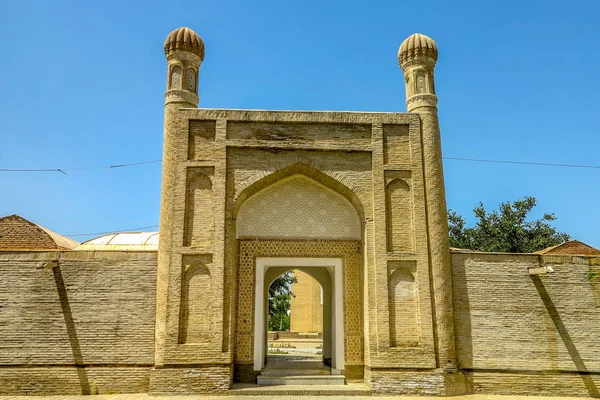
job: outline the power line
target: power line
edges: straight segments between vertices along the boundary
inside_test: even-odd
[[[152,226],[148,226],[132,228],[120,230],[103,232],[86,233],[70,234],[65,234],[64,236],[72,237],[79,236],[103,235],[108,234],[125,232],[132,231],[137,231],[143,229],[157,228],[160,225],[154,225]]]
[[[492,163],[524,165],[545,166],[556,167],[577,168],[600,169],[600,165],[569,164],[521,161],[499,160],[452,157],[443,157],[444,160],[461,161],[471,162]],[[40,169],[0,169],[0,172],[58,172],[67,175],[67,171],[102,169],[112,169],[135,166],[160,162],[163,160],[161,159],[156,159],[154,160],[150,160],[137,162],[118,164],[107,166],[85,167],[60,168]]]
[[[513,164],[528,165],[545,166],[560,167],[581,168],[600,169],[600,166],[596,165],[567,164],[553,163],[532,162],[518,161],[497,160],[481,159],[464,158],[450,157],[443,157],[443,159],[448,160],[466,161],[475,162],[494,163]]]
[[[600,169],[600,166],[596,165],[569,164],[553,163],[530,162],[522,161],[496,160],[452,157],[443,157],[444,160],[491,163],[526,165],[560,167],[577,168]],[[64,171],[83,170],[106,168],[111,169],[160,162],[163,160],[158,159],[133,163],[119,164],[106,167],[89,167],[71,168],[49,169],[0,169],[0,172],[60,172],[66,175]],[[145,229],[157,228],[158,224],[151,226],[146,226],[113,231],[86,233],[68,234],[64,236],[74,237],[81,236],[102,235],[121,232],[134,231]]]
[[[89,170],[98,169],[113,169],[140,165],[161,162],[163,159],[159,159],[155,160],[150,160],[138,162],[119,164],[107,166],[83,167],[62,168],[40,169],[0,169],[0,172],[58,172],[67,175],[69,174],[65,171]]]

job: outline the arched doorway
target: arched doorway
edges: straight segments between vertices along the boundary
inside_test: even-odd
[[[338,258],[272,258],[262,257],[256,259],[255,315],[254,340],[254,371],[261,371],[265,365],[265,359],[267,355],[267,325],[266,321],[267,301],[267,292],[270,284],[278,275],[291,269],[298,269],[309,273],[319,281],[324,290],[324,316],[323,358],[331,360],[332,372],[337,373],[344,369],[344,344],[343,303],[342,260]]]
[[[344,186],[329,177],[307,166],[302,166],[319,180],[300,174],[290,174],[263,187],[267,177],[247,189],[252,195],[239,194],[244,203],[236,205],[236,236],[238,243],[238,291],[236,321],[236,347],[235,360],[238,379],[252,380],[251,371],[255,374],[263,369],[267,352],[267,306],[266,295],[270,282],[283,272],[292,269],[302,269],[316,275],[320,272],[323,277],[321,285],[327,288],[330,310],[329,321],[324,322],[328,330],[324,337],[324,356],[331,361],[332,373],[343,373],[348,367],[362,375],[363,362],[362,299],[362,234],[363,228],[362,211],[356,208],[356,197],[351,200],[333,188]]]

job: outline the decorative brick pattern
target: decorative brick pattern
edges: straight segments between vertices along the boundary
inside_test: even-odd
[[[352,239],[359,240],[361,236],[361,223],[355,209],[347,199],[318,183],[300,175],[296,175],[285,179],[270,186],[251,197],[244,203],[239,212],[237,219],[237,233],[239,238],[308,238],[331,239]]]
[[[319,258],[343,258],[343,293],[344,301],[345,361],[348,366],[364,364],[363,354],[364,348],[363,342],[361,310],[362,306],[360,263],[360,242],[354,241],[324,240],[239,240],[239,258],[238,287],[237,332],[235,362],[239,364],[251,364],[253,360],[254,317],[255,257],[296,257]]]

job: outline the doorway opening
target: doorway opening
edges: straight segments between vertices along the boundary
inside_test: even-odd
[[[267,366],[271,368],[288,368],[293,369],[312,368],[327,369],[330,374],[337,375],[344,369],[344,341],[343,312],[342,277],[342,259],[338,258],[262,258],[258,257],[256,262],[255,321],[254,352],[254,371],[261,371]],[[288,352],[282,349],[279,353],[275,351],[269,354],[268,347],[269,340],[268,329],[269,303],[268,299],[269,287],[278,277],[293,270],[308,274],[318,282],[322,289],[323,316],[322,321],[322,345],[321,350]]]
[[[327,373],[327,367],[331,367],[330,332],[328,328],[326,343],[323,347],[323,321],[331,321],[331,301],[329,292],[327,299],[323,299],[322,287],[317,279],[322,280],[329,291],[330,283],[329,274],[325,267],[301,268],[292,271],[288,271],[274,279],[268,289],[268,348],[265,364],[267,368],[276,367],[280,369],[284,367],[300,369],[311,369]],[[272,274],[278,272],[280,268],[274,267],[267,272],[265,284],[269,284]],[[326,319],[323,311],[326,307]]]

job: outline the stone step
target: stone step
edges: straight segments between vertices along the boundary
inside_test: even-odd
[[[313,369],[328,368],[321,360],[309,361],[298,361],[294,360],[290,361],[282,360],[275,361],[269,361],[265,367],[265,369],[290,369],[294,370],[301,369]]]
[[[323,385],[308,386],[296,385],[260,386],[255,384],[239,383],[234,383],[228,393],[233,396],[276,396],[280,398],[283,396],[310,396],[310,398],[318,396],[371,396],[372,392],[368,385],[361,383],[351,383],[344,385],[331,386]]]
[[[257,382],[259,386],[274,385],[298,385],[302,386],[307,385],[318,385],[322,386],[339,385],[345,385],[345,377],[342,375],[299,375],[277,376],[261,375],[257,376]]]
[[[283,368],[278,367],[274,368],[267,368],[262,371],[260,375],[263,376],[296,376],[319,375],[331,375],[331,369],[327,367],[315,368]]]

